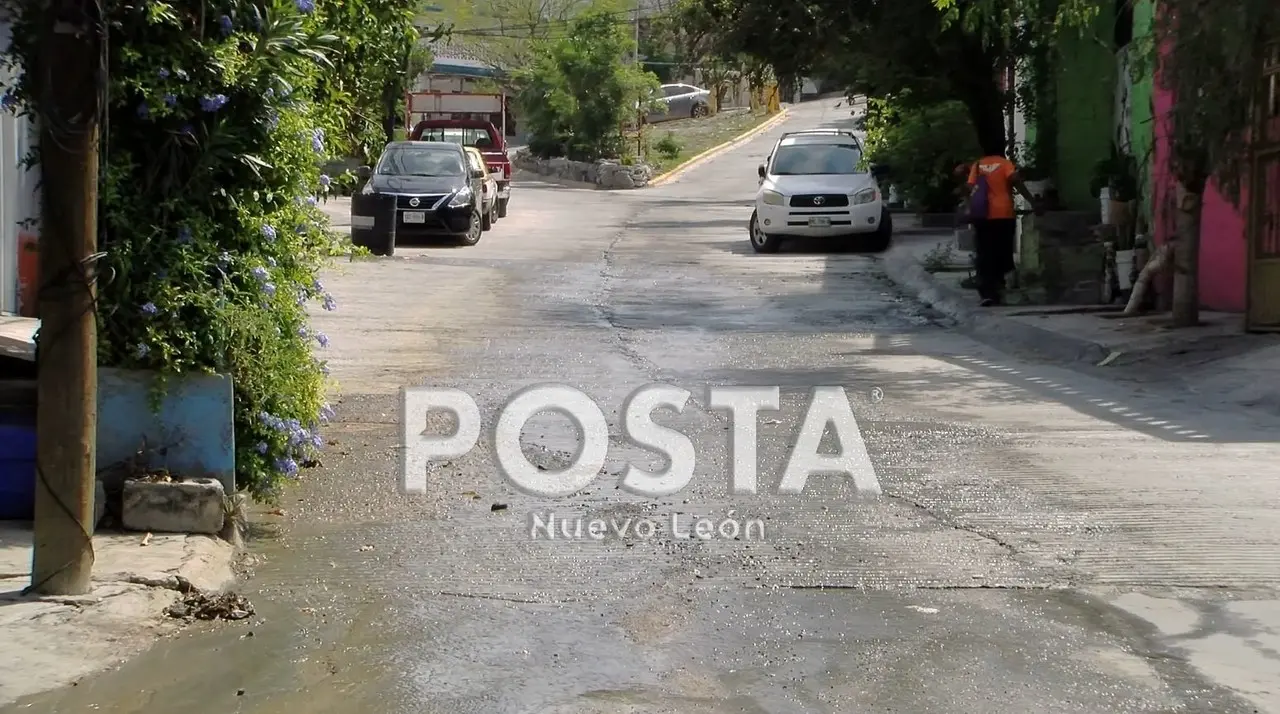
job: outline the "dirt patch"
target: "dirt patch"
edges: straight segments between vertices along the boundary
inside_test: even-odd
[[[714,116],[705,118],[674,120],[651,125],[646,128],[649,150],[647,160],[658,174],[668,171],[699,154],[751,130],[774,116],[764,112],[752,112],[748,110],[727,110]],[[658,148],[665,138],[671,138],[680,151],[672,157],[659,154]]]

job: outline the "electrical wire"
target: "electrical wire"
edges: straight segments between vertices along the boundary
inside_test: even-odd
[[[106,11],[102,0],[62,0],[61,4],[51,10],[52,16],[42,18],[50,34],[41,39],[46,43],[53,34],[70,27],[87,29],[81,39],[97,43],[98,59],[88,92],[78,95],[87,98],[83,107],[87,112],[70,117],[65,117],[50,95],[54,82],[55,71],[47,53],[41,55],[37,70],[38,89],[35,112],[42,128],[41,139],[49,141],[62,151],[71,152],[72,140],[92,136],[96,127],[101,127],[97,149],[99,155],[97,180],[100,184],[105,174],[103,156],[108,125],[109,94],[108,77],[109,56],[108,49],[109,30],[105,22]],[[87,292],[87,314],[96,320],[98,309],[96,293],[100,261],[106,256],[106,252],[97,252],[85,257],[69,255],[68,267],[53,276],[40,275],[39,304],[47,298],[59,299],[76,291]],[[95,560],[92,543],[92,523],[88,529],[56,489],[50,484],[37,454],[36,477],[61,513],[78,525],[82,549],[88,549],[91,569]],[[46,334],[43,320],[36,336],[36,364],[39,371],[41,349],[65,339],[75,319],[60,332]],[[37,591],[79,562],[77,555],[22,591],[25,595]],[[102,241],[104,229],[98,224],[98,242]]]
[[[588,16],[577,16],[579,17],[550,19],[544,21],[532,23],[503,23],[495,26],[452,30],[452,34],[464,34],[473,35],[495,33],[502,33],[515,30],[526,30],[533,31],[548,27],[565,29]],[[618,25],[629,25],[635,22],[636,11],[633,9],[600,13],[589,17],[612,18]],[[662,13],[642,17],[642,19],[649,19],[666,16]]]

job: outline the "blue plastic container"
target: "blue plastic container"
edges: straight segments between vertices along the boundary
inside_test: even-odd
[[[33,425],[0,423],[0,520],[31,520],[34,516],[36,477],[36,431]],[[11,422],[15,420],[4,419],[0,422]]]

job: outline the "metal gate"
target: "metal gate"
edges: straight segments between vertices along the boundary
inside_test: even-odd
[[[1265,54],[1262,90],[1258,107],[1258,119],[1255,125],[1255,149],[1251,163],[1248,208],[1248,296],[1246,310],[1246,329],[1250,331],[1280,331],[1280,44],[1273,44]]]

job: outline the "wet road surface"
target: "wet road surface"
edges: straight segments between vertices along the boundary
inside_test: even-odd
[[[394,258],[341,263],[326,281],[341,307],[319,317],[340,394],[329,456],[286,498],[282,534],[254,541],[255,575],[244,585],[262,617],[250,624],[191,629],[116,670],[3,711],[177,712],[386,712],[515,714],[953,712],[1274,712],[1280,699],[1280,538],[1277,424],[1014,359],[965,337],[888,283],[875,256],[800,246],[769,257],[751,254],[746,231],[756,171],[780,127],[656,190],[605,193],[529,182],[515,187],[511,214],[474,248],[405,247]],[[399,390],[404,385],[457,386],[474,394],[487,421],[517,388],[540,382],[568,383],[594,397],[615,426],[607,471],[586,491],[562,500],[524,496],[501,482],[488,445],[432,471],[426,497],[397,494]],[[798,497],[772,493],[802,418],[808,387],[842,384],[849,392],[884,494],[860,497],[846,480],[814,476]],[[617,413],[631,390],[657,381],[692,390],[690,410],[658,419],[692,436],[699,456],[694,482],[677,496],[647,500],[616,487],[626,462],[655,467],[662,461],[621,439]],[[783,410],[760,417],[761,494],[728,496],[729,422],[705,407],[708,385],[782,386]],[[653,537],[609,534],[603,540],[530,537],[530,514],[655,522]],[[577,443],[565,420],[539,415],[524,431],[531,459],[550,469],[569,462]],[[669,527],[672,517],[763,522],[764,537],[680,538]],[[783,129],[816,126],[845,114],[803,104]]]

